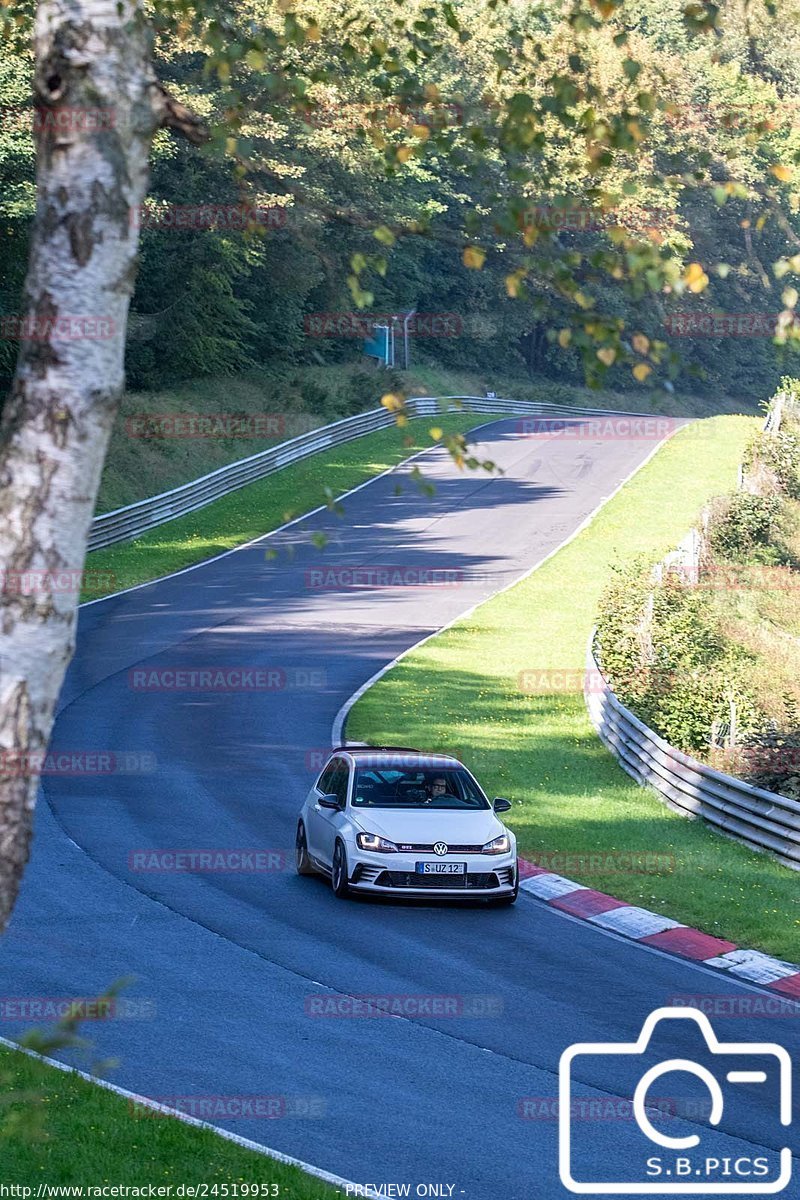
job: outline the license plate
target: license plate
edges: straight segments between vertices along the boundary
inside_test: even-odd
[[[416,862],[416,872],[425,875],[462,875],[466,873],[466,868],[467,864],[464,862]]]

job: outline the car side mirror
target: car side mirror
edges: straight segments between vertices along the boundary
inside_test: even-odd
[[[493,808],[496,813],[508,812],[512,807],[511,802],[505,798],[495,798],[493,802]]]
[[[326,809],[339,810],[341,806],[337,795],[332,793],[320,795],[318,802],[319,806]]]

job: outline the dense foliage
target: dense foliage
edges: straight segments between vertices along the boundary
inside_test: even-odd
[[[740,490],[713,500],[700,521],[704,534],[698,572],[654,569],[651,563],[636,561],[621,565],[602,599],[598,621],[597,649],[602,668],[622,700],[677,748],[700,755],[762,787],[800,796],[800,701],[795,654],[799,624],[795,597],[800,586],[800,499],[800,462],[794,448],[800,435],[797,380],[782,379],[781,392],[788,397],[779,428],[761,430],[747,450]]]
[[[613,581],[602,598],[598,623],[598,650],[602,669],[623,701],[671,744],[690,753],[709,749],[713,729],[729,724],[731,704],[735,704],[740,728],[746,731],[757,725],[760,719],[746,685],[747,653],[726,640],[708,592],[686,584],[674,573],[667,573],[661,582],[653,578],[652,566],[639,562],[618,568]]]
[[[188,5],[156,6],[159,77],[208,121],[216,134],[201,153],[162,132],[154,145],[151,213],[142,220],[142,259],[126,353],[130,386],[144,388],[274,361],[286,364],[358,359],[361,338],[308,336],[306,318],[327,311],[453,313],[448,336],[417,337],[413,352],[444,365],[514,367],[571,382],[588,376],[622,389],[667,384],[745,395],[772,389],[790,348],[745,324],[723,338],[681,323],[684,314],[791,315],[796,298],[788,278],[800,267],[798,191],[791,165],[800,151],[800,25],[797,0],[778,4],[779,39],[768,15],[737,2],[725,6],[715,31],[693,35],[681,0],[639,0],[565,9],[550,2],[523,6],[464,0],[456,10],[409,4],[368,17],[351,0],[245,0],[199,30]],[[28,54],[19,48],[0,63],[0,222],[3,232],[0,315],[18,313],[34,197]],[[203,205],[261,205],[268,217],[250,228],[166,226],[170,210]],[[274,60],[277,34],[289,18],[300,32]],[[7,380],[13,366],[14,342],[0,339],[0,375]]]

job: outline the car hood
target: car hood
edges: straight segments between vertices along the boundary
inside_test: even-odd
[[[354,822],[362,831],[374,833],[399,843],[430,844],[439,841],[456,844],[483,844],[504,832],[505,828],[492,809],[476,811],[434,810],[409,811],[378,808],[351,810]]]

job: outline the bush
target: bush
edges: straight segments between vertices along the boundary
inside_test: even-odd
[[[746,738],[738,756],[738,770],[745,780],[755,786],[800,800],[800,719],[796,703],[792,697],[785,697],[787,728],[780,728],[775,724]]]
[[[760,469],[765,471],[773,477],[778,487],[792,498],[800,498],[800,432],[795,421],[791,421],[774,433],[759,433],[747,449],[743,463],[745,471],[752,474]]]
[[[601,599],[598,623],[598,659],[617,697],[674,747],[691,753],[709,748],[715,723],[728,723],[731,702],[735,703],[738,730],[752,733],[763,726],[763,716],[743,680],[751,655],[726,641],[707,593],[685,585],[675,574],[667,574],[662,582],[656,582],[649,567],[638,560],[615,570],[614,577]]]
[[[711,549],[720,556],[736,562],[755,562],[772,564],[782,561],[785,555],[779,542],[782,506],[780,497],[774,494],[762,495],[741,491],[719,498],[710,509],[708,535]]]

